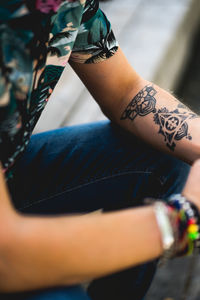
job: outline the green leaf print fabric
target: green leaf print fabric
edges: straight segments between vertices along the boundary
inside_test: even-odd
[[[32,132],[53,90],[61,75],[64,68],[69,60],[81,63],[97,63],[106,59],[113,55],[118,50],[118,45],[111,29],[111,25],[104,14],[99,8],[99,4],[97,0],[69,0],[65,1],[59,0],[0,0],[0,160],[6,173],[7,178],[11,177],[12,172],[10,170],[14,163],[24,151],[29,141]]]

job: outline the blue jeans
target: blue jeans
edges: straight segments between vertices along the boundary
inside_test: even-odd
[[[84,125],[69,127],[33,135],[25,153],[13,168],[14,179],[10,181],[9,187],[15,207],[24,213],[52,215],[77,212],[90,212],[101,208],[108,211],[143,205],[144,197],[164,198],[175,192],[181,192],[190,169],[188,165],[170,156],[159,152],[107,121]],[[52,294],[55,300],[63,299],[84,300],[90,298],[96,300],[122,300],[141,300],[149,287],[156,269],[155,261],[92,281],[86,293],[78,287],[58,289],[29,293],[11,294],[8,299],[45,300],[46,294]]]

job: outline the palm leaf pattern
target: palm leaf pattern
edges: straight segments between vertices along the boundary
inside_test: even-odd
[[[7,178],[10,178],[12,174],[12,166],[16,160],[22,155],[29,141],[32,131],[44,108],[69,59],[82,63],[95,63],[107,59],[117,51],[118,45],[116,41],[109,22],[104,14],[99,8],[98,0],[31,0],[27,1],[21,0],[1,0],[0,11],[0,146],[1,150],[0,155],[0,160],[6,172]]]

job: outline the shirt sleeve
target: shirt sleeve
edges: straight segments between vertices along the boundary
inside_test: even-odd
[[[83,14],[85,2],[84,0],[68,0],[63,2],[56,14],[52,16],[51,21],[51,28],[48,45],[48,54],[46,64],[47,66],[50,65],[65,67],[66,63],[67,63],[74,45],[78,32]]]
[[[111,24],[105,15],[99,7],[99,1],[95,0],[87,0],[85,5],[81,23],[79,27],[75,42],[74,43],[70,57],[70,60],[75,62],[82,63],[97,63],[106,59],[114,55],[118,48],[118,44],[111,28]]]

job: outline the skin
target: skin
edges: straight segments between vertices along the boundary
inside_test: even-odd
[[[21,291],[60,285],[66,285],[78,283],[112,273],[144,262],[160,256],[163,252],[160,233],[152,206],[124,210],[112,213],[79,215],[73,216],[45,217],[25,216],[14,210],[7,191],[2,172],[0,172],[0,193],[1,197],[0,208],[0,291],[7,292]],[[140,77],[130,65],[124,56],[120,49],[115,56],[101,63],[88,65],[71,63],[72,67],[87,87],[104,112],[112,121],[117,123],[125,129],[162,150],[178,157],[192,164],[200,155],[200,129],[199,118],[188,119],[187,123],[192,139],[183,138],[176,142],[176,147],[173,151],[167,147],[163,135],[159,133],[159,126],[154,121],[154,113],[150,113],[144,116],[137,116],[133,121],[128,118],[121,119],[127,107],[140,91],[150,83]],[[200,207],[200,189],[199,185],[200,173],[200,161],[198,160],[193,166],[183,193]],[[173,112],[177,107],[177,100],[171,95],[157,86],[153,85],[156,90],[156,111],[164,107]],[[185,110],[189,115],[189,110]]]
[[[155,113],[151,113],[143,117],[137,116],[133,122],[129,119],[122,120],[121,117],[127,107],[134,97],[146,86],[153,86],[156,91],[155,97],[156,101],[156,105],[155,107],[157,112],[163,108],[167,108],[169,112],[176,110],[180,102],[172,95],[156,85],[151,83],[139,76],[129,63],[123,53],[121,49],[112,57],[108,60],[98,64],[91,64],[87,65],[74,63],[70,64],[99,104],[102,110],[108,117],[110,119],[118,124],[122,127],[160,150],[175,156],[191,164],[199,157],[200,151],[200,129],[200,118],[194,114],[197,117],[187,120],[188,129],[192,139],[183,138],[177,142],[174,151],[170,150],[166,145],[163,135],[158,133],[160,128],[154,121]],[[186,107],[184,108],[178,108],[180,113],[186,113],[187,117],[191,111]],[[172,116],[177,114],[171,113]]]

